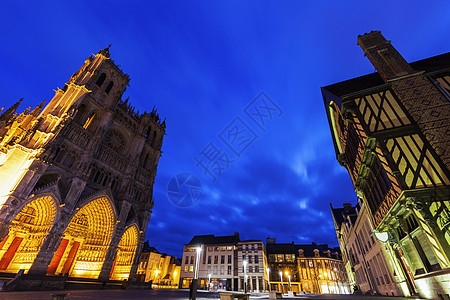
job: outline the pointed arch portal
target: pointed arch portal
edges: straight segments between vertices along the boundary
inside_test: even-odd
[[[46,195],[35,199],[24,206],[12,221],[12,225],[7,236],[0,242],[0,270],[16,273],[22,269],[29,270],[36,257],[45,238],[52,227],[56,214],[56,203],[50,195]]]
[[[113,208],[107,197],[102,197],[93,200],[81,208],[73,217],[64,233],[64,236],[49,265],[47,272],[49,274],[69,273],[69,276],[89,278],[98,278],[103,265],[107,250],[110,244],[115,222],[115,216]]]
[[[133,262],[134,256],[136,251],[138,239],[138,229],[136,225],[133,225],[126,230],[123,235],[119,243],[117,255],[112,268],[111,273],[110,279],[117,280],[121,280],[128,279],[131,269]]]

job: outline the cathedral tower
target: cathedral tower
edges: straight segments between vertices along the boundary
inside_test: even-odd
[[[20,269],[29,274],[52,275],[68,273],[72,277],[92,278],[104,281],[110,279],[121,280],[134,278],[153,204],[152,192],[166,124],[160,119],[155,109],[148,113],[139,114],[122,96],[130,79],[111,59],[108,47],[89,57],[84,64],[55,95],[46,106],[43,102],[34,109],[28,109],[19,115],[15,114],[20,102],[9,109],[3,109],[0,119],[0,272],[17,273]]]

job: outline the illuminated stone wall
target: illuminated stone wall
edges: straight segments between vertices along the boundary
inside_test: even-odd
[[[109,47],[89,57],[82,66],[61,89],[57,89],[53,98],[48,104],[42,103],[35,108],[16,114],[21,101],[0,113],[0,271],[14,273],[24,269],[27,274],[50,275],[67,274],[74,277],[94,278],[100,280],[134,280],[145,234],[153,206],[152,191],[161,150],[162,140],[165,133],[165,123],[154,109],[149,113],[137,114],[126,98],[122,101],[122,95],[131,79],[110,59]]]

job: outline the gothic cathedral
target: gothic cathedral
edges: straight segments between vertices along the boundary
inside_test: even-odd
[[[166,124],[153,109],[150,113],[139,114],[126,100],[121,99],[130,79],[110,58],[109,47],[89,57],[84,64],[55,95],[45,107],[43,102],[32,110],[28,109],[19,115],[15,113],[20,101],[0,114],[0,272],[16,273],[20,270],[26,274],[47,275],[67,274],[71,277],[90,278],[100,280],[134,280],[153,204],[152,192]]]

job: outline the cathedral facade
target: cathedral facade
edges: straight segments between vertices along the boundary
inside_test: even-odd
[[[111,59],[108,47],[89,57],[82,66],[69,80],[62,89],[57,89],[54,97],[47,105],[41,104],[32,110],[28,109],[19,115],[15,113],[20,101],[0,114],[0,272],[13,273],[21,272],[32,275],[48,275],[67,274],[71,277],[90,278],[100,280],[134,280],[153,205],[152,192],[166,124],[153,109],[151,113],[138,114],[122,96],[130,79]]]

